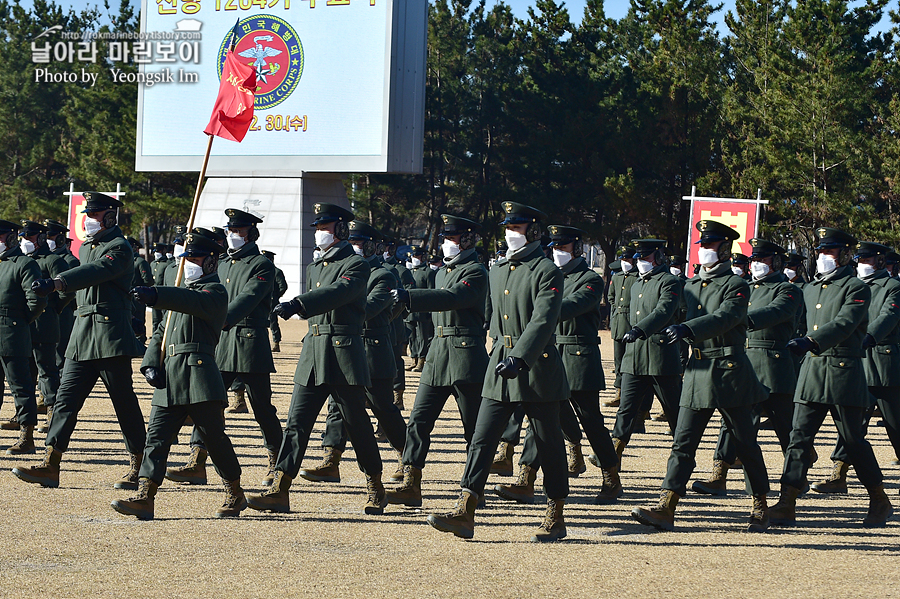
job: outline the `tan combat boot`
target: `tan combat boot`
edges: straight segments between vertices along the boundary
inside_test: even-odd
[[[505,441],[501,441],[494,459],[489,471],[490,474],[496,474],[500,476],[513,476],[513,458],[515,446]]]
[[[617,467],[619,472],[623,471],[622,470],[622,456],[626,447],[626,443],[620,439],[612,438],[613,447],[617,455],[618,461]]]
[[[475,494],[463,488],[453,509],[445,514],[432,514],[427,517],[427,521],[430,525],[438,530],[451,533],[458,537],[469,539],[474,537],[474,518],[478,499]]]
[[[403,401],[404,390],[395,390],[394,393],[394,402],[393,400],[394,405],[398,407],[398,409],[402,411],[405,409]]]
[[[625,493],[622,486],[618,472],[618,468],[613,467],[608,469],[601,469],[603,483],[600,491],[595,499],[595,503],[600,504],[606,504],[613,503]]]
[[[241,389],[233,392],[230,398],[229,405],[225,410],[225,412],[234,414],[239,413],[249,413],[245,396],[245,390]]]
[[[274,451],[267,449],[268,469],[266,475],[262,481],[262,486],[267,487],[271,485],[275,476],[275,468],[277,463],[278,453]]]
[[[12,471],[15,476],[24,481],[39,484],[45,487],[55,488],[59,486],[60,463],[62,457],[62,453],[56,450],[51,446],[47,446],[44,461],[40,464],[29,467],[15,467]]]
[[[668,417],[664,410],[652,418],[653,421],[660,422],[660,421],[664,422],[668,420]]]
[[[770,516],[765,495],[754,495],[752,498],[752,505],[749,524],[746,532],[765,532],[768,528],[770,524]]]
[[[868,512],[862,524],[866,527],[883,527],[894,511],[891,503],[884,490],[884,485],[879,485],[868,489],[869,497],[869,505]]]
[[[120,514],[134,516],[141,520],[152,520],[154,517],[154,499],[158,488],[157,484],[148,478],[140,478],[137,485],[138,494],[131,498],[123,500],[115,500],[111,502],[111,507]]]
[[[33,435],[34,430],[34,426],[22,426],[19,431],[19,437],[16,443],[9,447],[6,451],[6,455],[16,455],[35,454],[36,452]]]
[[[47,405],[46,408],[46,421],[42,424],[38,425],[36,429],[37,432],[45,433],[49,431],[50,426],[53,413],[53,405]]]
[[[394,473],[391,476],[391,480],[396,481],[403,481],[405,477],[405,471],[406,469],[402,461],[402,454],[399,452],[397,452],[397,466]]]
[[[37,414],[42,415],[47,414],[48,410],[48,406],[45,402],[44,397],[39,391],[36,396]]]
[[[168,468],[166,472],[165,478],[177,482],[181,482],[189,484],[204,485],[207,483],[206,465],[208,454],[206,450],[200,447],[194,446],[187,462],[184,466],[177,468]]]
[[[418,358],[412,358],[412,361],[410,365],[406,366],[405,366],[404,370],[408,372],[413,371],[418,362]]]
[[[651,509],[635,508],[632,512],[632,517],[641,523],[647,525],[652,526],[660,530],[670,531],[674,531],[674,517],[676,507],[680,498],[676,493],[670,490],[663,489],[657,506]]]
[[[536,470],[526,465],[520,465],[519,475],[515,483],[508,485],[495,485],[494,490],[498,496],[518,503],[527,504],[534,504],[534,488],[537,472]]]
[[[775,525],[793,525],[796,521],[795,511],[797,498],[800,493],[800,489],[788,485],[782,484],[780,495],[778,502],[769,509],[770,522]]]
[[[238,517],[242,511],[248,507],[248,503],[243,490],[240,484],[240,479],[229,481],[222,479],[225,491],[225,501],[221,507],[216,510],[216,517],[227,518]]]
[[[537,531],[531,538],[531,542],[552,542],[566,537],[566,527],[563,515],[564,500],[554,500],[548,498],[547,511],[544,520]]]
[[[582,451],[581,443],[571,443],[566,441],[568,452],[568,475],[572,478],[576,478],[581,474],[587,471],[584,457]]]
[[[727,473],[731,465],[723,460],[714,460],[711,477],[703,481],[695,481],[692,485],[692,490],[698,493],[703,494],[719,496],[727,496]]]
[[[342,450],[325,446],[323,449],[323,461],[316,467],[312,469],[306,469],[299,472],[300,477],[313,482],[341,482],[339,466],[342,454]]]
[[[129,453],[129,470],[121,479],[114,484],[114,488],[118,489],[133,490],[138,490],[139,472],[142,459],[142,453]]]
[[[280,342],[274,342],[271,351],[274,353],[279,353],[280,351]]]
[[[0,424],[0,429],[5,430],[17,431],[20,429],[20,425],[16,417],[14,416],[8,420],[4,421]]]
[[[615,399],[605,402],[604,405],[606,407],[619,407],[621,399],[621,389],[616,388],[615,393]]]
[[[394,490],[387,492],[387,500],[389,504],[402,505],[410,507],[421,507],[422,503],[422,494],[421,490],[422,470],[413,466],[405,466],[404,478],[401,486]]]
[[[417,359],[416,363],[411,370],[413,372],[417,372],[421,373],[423,371],[425,363],[425,357],[421,357]]]
[[[825,481],[812,484],[811,489],[816,492],[826,494],[848,494],[847,475],[850,464],[836,459],[833,464],[833,471],[830,477]]]
[[[274,479],[270,488],[264,492],[258,495],[251,495],[247,496],[248,506],[253,509],[261,511],[266,511],[286,513],[290,512],[289,491],[292,479],[280,470],[276,470]]]
[[[367,493],[367,500],[364,509],[364,513],[368,515],[383,515],[385,506],[388,504],[387,494],[385,489],[381,480],[381,475],[373,476],[366,475]]]

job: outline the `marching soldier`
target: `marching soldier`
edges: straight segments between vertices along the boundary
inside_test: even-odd
[[[229,298],[228,312],[216,350],[216,361],[227,389],[238,377],[247,388],[254,416],[260,428],[268,458],[269,471],[264,482],[269,482],[274,475],[275,460],[283,439],[281,424],[271,400],[272,395],[270,375],[275,369],[268,334],[268,318],[275,276],[273,263],[260,254],[256,241],[259,237],[258,224],[262,223],[262,218],[240,210],[228,208],[224,211],[228,219],[227,255],[218,264],[218,276],[223,282]],[[195,425],[191,440],[192,451],[187,464],[179,468],[168,468],[166,475],[170,480],[192,484],[206,484],[206,462],[208,453],[199,430]]]
[[[671,325],[665,330],[669,343],[673,345],[686,338],[691,340],[692,350],[685,374],[673,444],[659,504],[651,509],[635,508],[631,515],[640,522],[662,530],[674,530],[675,509],[679,499],[685,495],[687,483],[695,466],[695,455],[711,416],[717,408],[735,438],[738,457],[742,460],[753,503],[748,532],[763,532],[768,528],[769,520],[766,495],[770,487],[752,416],[752,406],[768,397],[768,389],[760,383],[745,352],[749,287],[746,281],[731,272],[732,243],[740,236],[734,229],[716,221],[701,220],[696,225],[701,234],[698,242],[701,268],[699,275],[689,280],[684,287],[687,314],[685,323]]]
[[[857,253],[854,259],[857,263],[857,274],[860,280],[869,287],[872,297],[868,310],[868,328],[862,343],[864,353],[863,363],[869,392],[876,400],[883,417],[888,437],[896,453],[900,452],[900,282],[891,277],[886,267],[886,259],[892,248],[876,243],[862,242],[857,245]],[[839,436],[831,458],[834,464],[832,476],[828,480],[812,485],[812,489],[820,493],[847,493],[847,475],[851,462],[843,438]]]
[[[668,257],[670,266],[669,267],[670,274],[680,278],[684,282],[687,278],[685,272],[685,268],[687,261],[683,256],[677,255],[672,255]]]
[[[177,276],[179,265],[179,261],[174,256],[184,254],[184,236],[187,232],[187,227],[184,225],[176,225],[174,228],[175,239],[172,248],[173,253],[171,261],[167,265],[163,277],[163,282],[165,286],[174,286]]]
[[[864,419],[870,405],[862,347],[868,321],[868,309],[872,295],[870,286],[856,277],[850,263],[857,240],[843,231],[824,227],[817,230],[818,242],[817,275],[803,289],[807,315],[807,336],[789,341],[788,347],[791,351],[804,356],[794,397],[793,429],[783,468],[780,499],[770,511],[773,524],[792,524],[796,522],[795,511],[796,500],[805,484],[814,439],[826,416],[831,413],[846,451],[859,479],[867,488],[870,499],[868,512],[863,522],[866,527],[883,526],[894,510],[884,490],[882,473],[871,446],[864,436]]]
[[[736,275],[748,281],[752,278],[749,271],[750,260],[747,256],[740,253],[734,253],[732,257],[732,272]]]
[[[404,319],[398,316],[392,322],[393,336],[393,345],[396,367],[396,374],[393,387],[394,391],[394,403],[402,410],[404,409],[403,402],[403,394],[406,386],[404,362],[402,356],[403,350],[409,339],[409,332]],[[415,282],[411,272],[398,260],[395,254],[397,247],[397,241],[391,236],[384,236],[385,251],[383,257],[383,266],[394,274],[406,290],[415,288]]]
[[[43,224],[47,229],[47,245],[51,252],[65,260],[67,270],[81,265],[79,260],[69,251],[71,240],[67,238],[68,228],[57,221],[49,219],[44,219]],[[76,303],[73,297],[71,301],[62,301],[58,304],[59,340],[56,347],[56,359],[57,371],[61,375],[64,367],[66,351],[74,324]],[[48,423],[51,415],[49,406],[46,406],[48,421],[36,428],[37,432],[47,432],[49,427]],[[55,392],[53,396],[55,402]]]
[[[314,205],[317,247],[322,251],[321,257],[307,267],[307,280],[310,291],[278,305],[274,311],[285,320],[296,314],[309,321],[309,332],[304,339],[294,378],[294,386],[283,443],[278,455],[273,482],[267,492],[247,498],[251,508],[263,511],[290,512],[289,488],[300,469],[316,419],[330,394],[337,402],[346,430],[355,450],[360,469],[365,473],[367,482],[367,500],[364,513],[381,515],[387,502],[382,481],[382,462],[365,407],[366,389],[371,383],[362,334],[366,313],[366,291],[370,268],[347,241],[353,214],[344,208],[319,202]]]
[[[154,260],[151,264],[151,272],[153,279],[153,285],[157,286],[161,286],[165,285],[165,273],[169,264],[175,260],[167,255],[167,245],[163,243],[157,243],[154,248]],[[163,315],[163,311],[154,307],[152,310],[152,330],[155,331],[162,319]]]
[[[382,266],[376,251],[376,242],[380,234],[375,228],[363,222],[354,220],[349,223],[350,233],[348,239],[355,253],[365,259],[371,269],[368,277],[363,334],[367,363],[372,385],[366,387],[367,400],[385,436],[396,452],[402,453],[406,438],[406,424],[399,409],[393,402],[392,389],[396,366],[392,354],[385,350],[390,346],[390,324],[394,303],[391,292],[396,286],[396,278]],[[346,445],[347,435],[337,402],[333,398],[329,400],[325,434],[323,438],[324,460],[318,467],[298,472],[302,478],[315,482],[340,482],[339,464]],[[402,479],[402,468],[399,475]]]
[[[154,496],[164,477],[169,450],[176,435],[189,415],[202,437],[225,488],[225,502],[216,512],[217,517],[236,517],[248,506],[240,482],[241,470],[232,444],[224,429],[222,409],[227,399],[222,376],[215,362],[216,346],[228,313],[228,294],[216,275],[220,246],[213,240],[193,232],[185,235],[185,252],[176,258],[185,258],[184,288],[139,286],[131,290],[134,300],[143,306],[157,306],[172,313],[168,328],[164,325],[155,330],[140,369],[150,385],[154,388],[147,440],[139,472],[138,495],[128,499],[112,501],[114,511],[143,520],[154,519]]]
[[[405,289],[398,287],[395,292],[397,302],[409,307],[413,313],[431,314],[436,332],[429,348],[413,407],[409,417],[403,456],[404,478],[401,487],[387,493],[389,503],[417,506],[422,505],[421,480],[431,442],[431,434],[449,395],[455,396],[467,446],[472,441],[482,397],[482,388],[489,360],[484,343],[484,309],[488,286],[488,274],[484,266],[477,261],[475,246],[480,228],[478,224],[466,218],[444,214],[441,234],[444,267],[438,271],[434,289]]]
[[[615,379],[614,384],[616,391],[615,399],[606,403],[606,407],[619,407],[621,398],[621,388],[620,365],[625,349],[623,336],[632,328],[628,320],[630,308],[630,291],[637,278],[633,263],[632,254],[634,253],[629,245],[619,247],[619,272],[613,274],[609,288],[607,300],[610,307],[610,331],[613,342]]]
[[[415,363],[408,370],[415,372],[422,372],[425,364],[429,344],[433,335],[433,325],[430,313],[411,313],[407,320],[410,325],[410,337],[409,341],[410,355]],[[424,248],[415,245],[410,252],[411,272],[413,276],[414,284],[416,289],[430,289],[429,285],[432,272],[425,260]]]
[[[22,480],[48,487],[58,487],[62,454],[67,450],[80,411],[98,379],[102,378],[112,401],[130,459],[129,471],[114,486],[121,489],[136,489],[141,455],[144,449],[146,436],[143,416],[133,388],[131,359],[142,354],[131,328],[132,302],[128,290],[133,279],[134,265],[132,249],[117,225],[117,210],[124,205],[117,199],[95,192],[85,192],[85,229],[87,236],[80,250],[82,264],[51,279],[37,280],[32,287],[39,296],[46,297],[55,291],[69,294],[76,293],[76,320],[66,354],[66,360],[46,440],[46,455],[43,463],[30,467],[13,468],[13,473]]]
[[[554,541],[566,537],[563,506],[569,490],[565,448],[559,417],[559,403],[570,396],[563,364],[554,341],[554,335],[560,314],[564,276],[562,271],[546,258],[540,244],[543,213],[531,207],[511,202],[504,202],[506,238],[509,249],[505,260],[491,268],[490,284],[493,313],[490,329],[499,341],[493,346],[482,392],[482,400],[461,483],[461,493],[454,510],[445,514],[431,514],[426,521],[435,528],[465,538],[473,538],[476,507],[485,487],[491,462],[503,431],[517,405],[522,405],[535,432],[535,440],[544,475],[543,485],[548,499],[547,514],[531,541],[540,542]]]
[[[281,298],[287,290],[288,286],[286,279],[282,270],[276,266],[275,269],[275,282],[273,288],[271,310],[279,303]],[[272,350],[273,353],[280,352],[280,343],[282,336],[278,318],[274,313],[270,312],[269,317],[269,328],[271,332],[273,341]],[[274,264],[275,253],[267,250],[261,253]]]
[[[621,402],[617,413],[612,442],[620,464],[622,454],[641,418],[640,412],[647,396],[654,390],[660,399],[671,430],[675,430],[679,409],[679,400],[682,389],[680,345],[670,345],[664,332],[667,327],[682,321],[683,283],[669,272],[663,251],[666,242],[658,239],[643,239],[634,241],[635,253],[633,257],[638,266],[635,282],[631,288],[630,315],[631,329],[623,335],[625,350],[620,366],[621,374]]]
[[[549,227],[554,263],[564,272],[563,296],[556,338],[557,347],[562,359],[570,389],[569,401],[560,404],[560,422],[569,451],[568,476],[577,476],[586,470],[580,447],[581,435],[580,422],[601,467],[603,482],[596,503],[612,503],[624,493],[618,474],[617,456],[609,432],[605,427],[600,409],[599,393],[605,385],[597,335],[599,328],[599,305],[603,295],[603,282],[600,276],[588,267],[583,255],[583,238],[585,233],[577,228],[553,224]],[[534,428],[529,426],[525,436],[518,480],[513,485],[496,485],[493,490],[501,497],[522,503],[532,503],[534,499],[534,485],[540,462],[536,447]]]
[[[751,283],[748,309],[747,356],[760,382],[771,390],[769,398],[754,407],[754,419],[758,428],[761,411],[765,410],[769,415],[783,452],[787,450],[792,426],[793,396],[796,386],[796,372],[791,354],[785,347],[794,336],[802,302],[802,292],[788,281],[781,270],[788,251],[776,244],[759,238],[748,241],[754,250],[750,258]],[[691,489],[702,494],[727,495],[727,471],[735,463],[736,451],[733,435],[727,426],[722,425],[714,456],[712,478],[694,482]]]
[[[139,254],[139,250],[144,246],[136,239],[128,236],[128,240],[134,252],[134,279],[132,287],[143,286],[150,286],[154,285],[154,280],[151,268],[149,262]],[[146,307],[134,301],[132,327],[136,337],[142,346],[146,341]]]

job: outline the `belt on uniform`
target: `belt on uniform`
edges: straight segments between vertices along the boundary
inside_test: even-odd
[[[244,319],[245,320],[240,321],[235,324],[236,327],[255,328],[267,329],[270,326],[268,321]]]
[[[362,327],[355,325],[343,325],[321,324],[317,324],[309,323],[309,333],[314,336],[327,335],[345,335],[349,336],[354,335],[362,335],[363,331]]]
[[[692,357],[697,360],[718,358],[727,356],[740,355],[745,354],[743,346],[727,346],[723,347],[720,347],[704,349],[698,348],[692,348]]]
[[[215,355],[216,351],[215,346],[201,343],[185,343],[181,344],[171,344],[167,346],[166,356],[173,356],[181,354],[198,353],[211,355]]]
[[[107,303],[99,303],[97,304],[78,305],[75,310],[76,315],[85,317],[94,314],[108,314],[112,311],[116,311],[131,312],[131,307],[117,306]]]
[[[439,326],[434,326],[434,337],[476,337],[484,335],[484,329],[479,329],[467,327],[445,326]]]
[[[573,345],[599,345],[600,341],[599,337],[586,335],[556,335],[556,343],[560,345],[572,344]]]
[[[26,314],[25,311],[16,309],[8,308],[0,308],[0,316],[5,316],[19,318],[26,318]]]
[[[748,338],[744,347],[748,348],[771,349],[782,350],[786,348],[786,343],[772,340],[750,339]]]
[[[859,358],[865,357],[862,348],[834,347],[816,354],[819,357],[836,357]]]
[[[513,348],[515,343],[517,342],[520,337],[516,336],[502,335],[501,337],[506,348]],[[556,342],[556,336],[552,335],[550,341],[549,339],[548,345],[554,345]]]
[[[390,325],[384,325],[386,326],[372,327],[365,327],[363,330],[363,335],[366,337],[377,337],[391,334],[390,333],[391,329]]]

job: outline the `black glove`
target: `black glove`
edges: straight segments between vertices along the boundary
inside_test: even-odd
[[[799,338],[795,338],[788,342],[786,347],[793,353],[799,356],[803,356],[808,352],[813,350],[816,346],[815,342],[808,337],[803,337]]]
[[[690,336],[692,333],[689,327],[683,324],[675,324],[677,325],[672,325],[666,328],[664,332],[668,339],[668,344],[674,344],[685,338]]]
[[[154,367],[144,367],[142,372],[150,385],[157,389],[161,389],[165,388],[165,384],[163,372]]]
[[[55,283],[54,279],[38,279],[33,282],[30,289],[39,297],[46,297],[55,291]]]
[[[640,339],[646,339],[646,334],[638,327],[634,327],[623,336],[623,343],[633,343]]]
[[[391,291],[392,296],[395,304],[401,303],[409,307],[410,303],[410,294],[406,289],[401,287]]]
[[[305,318],[305,314],[301,303],[295,299],[290,300],[290,301],[277,304],[273,310],[273,313],[285,320],[290,319],[293,315],[298,314],[303,318]]]
[[[154,306],[158,300],[158,292],[155,287],[141,286],[133,287],[130,292],[134,300],[147,306]]]
[[[495,374],[507,379],[515,379],[519,374],[519,370],[528,370],[528,368],[524,361],[520,358],[514,357],[509,357],[499,363],[495,369]]]
[[[874,347],[878,344],[875,339],[872,335],[867,333],[864,338],[862,343],[862,347],[864,350],[869,349]]]

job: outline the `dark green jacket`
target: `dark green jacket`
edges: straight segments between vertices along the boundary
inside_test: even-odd
[[[490,285],[493,314],[490,330],[497,340],[492,347],[482,393],[483,397],[500,401],[523,402],[546,402],[568,400],[570,392],[563,364],[555,343],[555,330],[560,316],[564,278],[563,272],[546,256],[537,241],[526,245],[520,258],[513,258],[509,251],[506,259],[494,265],[490,272]],[[498,363],[511,356],[522,359],[529,368],[514,379],[505,379],[494,373]]]
[[[424,264],[409,270],[413,278],[414,289],[430,289],[430,275],[433,271],[429,268],[427,264]],[[417,313],[411,312],[407,319],[407,323],[416,323],[422,321],[430,321],[430,314],[426,313]]]
[[[388,270],[393,273],[402,286],[407,290],[415,288],[415,282],[411,272],[393,256],[386,260],[382,260],[382,265]],[[393,336],[392,340],[395,345],[404,345],[408,342],[409,332],[406,326],[405,321],[406,314],[401,305],[394,314],[395,318],[392,321],[392,332]]]
[[[288,288],[288,284],[282,270],[275,266],[275,282],[273,286],[273,291],[271,307],[273,308],[278,304]]]
[[[485,348],[484,329],[484,312],[488,286],[488,272],[478,260],[474,250],[465,250],[454,260],[437,271],[434,289],[410,289],[410,311],[418,313],[430,313],[435,330],[421,376],[421,383],[435,387],[448,386],[462,383],[483,384],[488,363],[488,355]]]
[[[794,337],[803,299],[802,292],[779,271],[750,283],[750,301],[748,305],[748,313],[747,354],[760,382],[769,388],[771,393],[793,394],[796,386],[796,371],[792,353],[786,349],[787,343]]]
[[[61,298],[57,292],[53,292],[46,299],[46,307],[39,317],[30,325],[31,331],[32,343],[58,343],[60,339],[60,332],[59,315],[64,305],[71,300],[73,296],[65,296]],[[31,255],[41,269],[41,278],[48,278],[52,279],[69,269],[69,265],[63,257],[52,252],[47,245],[45,245],[36,249]]]
[[[76,318],[65,358],[82,361],[124,356],[136,357],[144,354],[131,328],[132,299],[129,293],[134,271],[133,250],[117,226],[100,231],[95,237],[87,237],[80,249],[80,266],[68,270],[61,275],[67,293],[76,292]]]
[[[366,293],[365,314],[365,322],[363,332],[368,368],[371,379],[393,379],[396,374],[396,363],[391,347],[391,319],[393,307],[393,298],[390,292],[396,288],[395,278],[381,263],[376,255],[366,259],[370,267]]]
[[[150,341],[142,363],[142,368],[150,366],[160,368],[160,356],[164,354],[166,388],[154,390],[152,405],[159,406],[188,405],[212,401],[225,403],[227,398],[221,374],[215,360],[216,348],[228,309],[228,295],[215,272],[187,284],[184,288],[166,287],[157,287],[158,299],[156,304],[160,309],[170,311],[172,316],[165,351],[161,352],[163,327],[158,327]]]
[[[684,282],[669,272],[667,266],[658,266],[644,276],[638,276],[631,290],[629,321],[644,332],[647,337],[626,345],[624,354],[619,368],[621,372],[637,376],[679,376],[682,372],[680,349],[678,344],[669,345],[667,338],[663,332],[667,327],[681,321],[684,304],[683,297]]]
[[[603,297],[603,282],[601,277],[587,266],[584,258],[580,257],[573,260],[562,268],[565,277],[556,340],[569,385],[570,391],[598,391],[606,388],[599,347],[598,333],[600,326],[600,316],[599,307]]]
[[[801,365],[794,401],[802,403],[818,403],[859,407],[866,407],[870,405],[861,347],[868,323],[868,310],[871,299],[870,287],[856,277],[852,266],[839,267],[828,277],[817,276],[805,286],[803,292],[807,315],[807,335],[817,343],[819,354],[807,353]]]
[[[174,258],[166,265],[163,274],[163,283],[165,286],[174,287],[180,262],[180,259]]]
[[[135,286],[143,285],[146,286],[151,286],[154,284],[154,280],[151,267],[148,261],[135,252],[134,257],[134,266],[135,270],[133,284]]]
[[[864,363],[868,387],[900,387],[900,281],[891,278],[886,270],[880,270],[869,279],[863,279],[871,291],[872,297],[868,311],[869,321],[866,333],[873,335],[877,343],[876,347],[866,349]]]
[[[151,272],[155,285],[160,286],[165,284],[165,272],[169,264],[173,263],[175,259],[163,258],[163,259],[155,261],[151,263]]]
[[[370,271],[369,263],[356,254],[349,242],[341,241],[307,267],[307,283],[309,291],[295,298],[301,303],[308,318],[309,331],[304,339],[293,383],[307,386],[334,385],[371,386],[371,381],[362,334],[366,316],[366,292]]]
[[[624,335],[632,328],[629,321],[631,288],[637,280],[636,269],[628,273],[618,272],[613,275],[608,292],[608,304],[610,308],[610,326],[611,336],[614,341],[621,341]]]
[[[274,264],[260,253],[255,242],[250,242],[219,260],[218,273],[219,279],[224,285],[229,297],[228,311],[221,338],[217,347],[216,358],[219,369],[224,372],[253,373],[270,373],[275,371],[269,340],[269,315],[273,288],[275,279]]]
[[[726,408],[755,404],[765,400],[770,392],[760,383],[746,354],[747,312],[750,292],[748,282],[730,271],[730,261],[716,266],[712,278],[704,279],[699,274],[686,282],[684,288],[687,320],[683,323],[691,329],[691,354],[685,371],[680,406],[693,409]]]
[[[18,245],[0,254],[0,356],[9,357],[26,357],[32,355],[32,346],[30,326],[39,316],[47,304],[47,299],[38,297],[31,290],[32,283],[42,277],[40,266],[34,259],[23,254]]]

